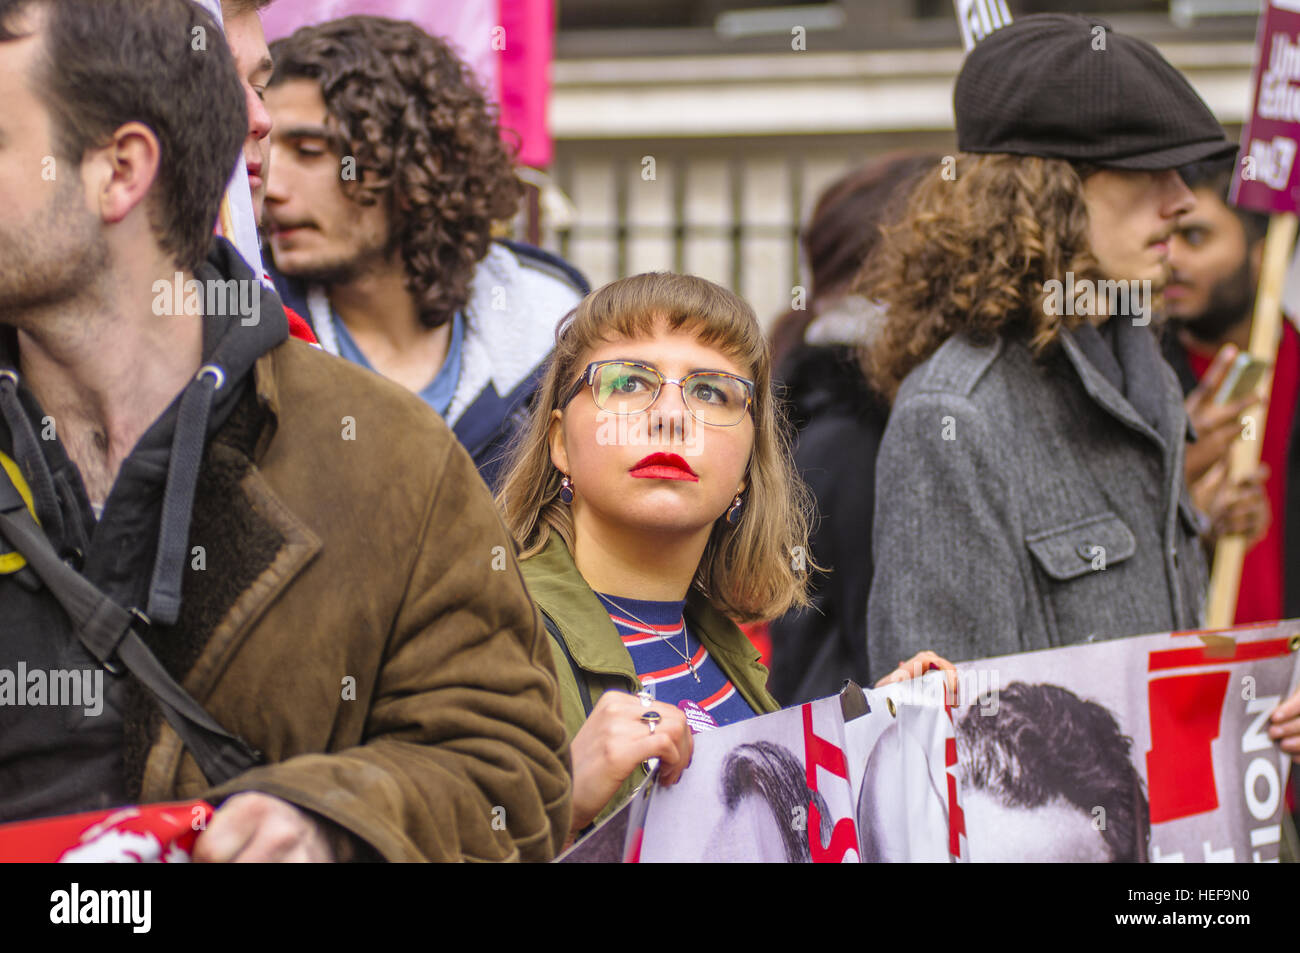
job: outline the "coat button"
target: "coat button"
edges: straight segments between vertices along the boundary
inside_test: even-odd
[[[1095,543],[1089,542],[1079,544],[1076,548],[1077,554],[1085,561],[1091,562],[1096,554],[1097,555],[1099,550],[1105,551]]]

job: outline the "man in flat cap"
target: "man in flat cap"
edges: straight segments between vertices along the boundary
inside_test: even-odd
[[[864,276],[863,287],[890,315],[866,362],[874,385],[894,403],[878,457],[873,548],[876,569],[868,604],[868,649],[872,671],[884,671],[924,646],[956,661],[1202,625],[1208,573],[1183,466],[1189,430],[1179,381],[1159,353],[1152,327],[1169,273],[1170,236],[1196,200],[1176,170],[1193,162],[1232,156],[1236,148],[1183,77],[1146,42],[1114,33],[1102,20],[1056,14],[1026,17],[994,33],[971,51],[954,91],[959,155],[917,185],[905,214]],[[1284,753],[1300,760],[1299,692],[1271,713],[1269,733]]]
[[[867,358],[872,382],[894,404],[878,460],[874,551],[876,570],[869,602],[870,669],[885,671],[923,645],[954,661],[1202,625],[1207,583],[1206,564],[1183,471],[1188,428],[1180,385],[1158,350],[1151,320],[1161,312],[1171,233],[1195,200],[1176,170],[1190,162],[1234,153],[1219,124],[1183,77],[1151,46],[1092,18],[1056,14],[1025,17],[989,36],[971,52],[955,84],[958,155],[921,183],[863,279],[863,291],[888,309],[889,319]]]

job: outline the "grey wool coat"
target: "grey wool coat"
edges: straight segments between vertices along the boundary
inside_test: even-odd
[[[1139,634],[1201,627],[1208,572],[1198,536],[1199,519],[1182,476],[1185,444],[1191,435],[1175,375],[1160,355],[1151,329],[1117,316],[1100,331],[1090,326],[1064,331],[1046,356],[1036,360],[1021,336],[1011,332],[984,344],[961,335],[951,338],[905,379],[895,402],[878,456],[873,547],[876,569],[867,609],[870,671],[884,673],[925,647],[958,661]]]

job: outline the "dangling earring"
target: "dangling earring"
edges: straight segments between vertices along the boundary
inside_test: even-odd
[[[740,516],[740,512],[743,504],[741,496],[738,492],[726,513],[726,521],[733,526],[738,523]]]
[[[570,478],[567,475],[562,478],[559,494],[559,499],[563,504],[568,505],[572,503],[574,498],[574,492]]]

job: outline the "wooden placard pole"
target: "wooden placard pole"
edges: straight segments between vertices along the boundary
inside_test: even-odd
[[[1259,285],[1256,298],[1249,347],[1250,355],[1276,366],[1282,319],[1282,291],[1297,231],[1297,216],[1293,213],[1272,214],[1266,237]],[[1246,550],[1246,539],[1235,534],[1221,539],[1216,544],[1207,611],[1207,626],[1212,629],[1231,627],[1234,622],[1242,567]],[[1236,479],[1257,467],[1261,453],[1272,382],[1271,372],[1261,387],[1263,399],[1258,407],[1247,412],[1246,417],[1254,417],[1254,440],[1239,439],[1231,446],[1229,461],[1229,479]]]

